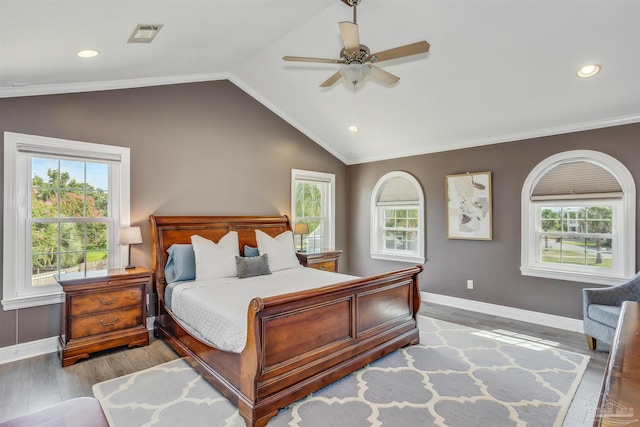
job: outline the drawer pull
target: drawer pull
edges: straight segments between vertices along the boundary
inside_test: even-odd
[[[113,304],[117,302],[118,298],[119,297],[115,296],[112,301],[105,301],[104,298],[100,297],[99,300],[103,305],[109,305]]]
[[[101,325],[106,327],[115,325],[118,319],[116,316],[112,322],[105,322],[102,320],[100,320],[100,323]]]
[[[321,265],[320,268],[320,270],[325,271],[327,270],[327,266],[325,265]]]

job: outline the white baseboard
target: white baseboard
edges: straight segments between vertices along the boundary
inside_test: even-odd
[[[55,353],[58,349],[58,336],[48,338],[15,345],[7,347],[0,348],[0,364],[3,364],[15,361],[50,353]]]
[[[571,331],[576,332],[583,332],[583,321],[578,319],[569,318],[565,317],[504,306],[454,297],[425,292],[421,292],[421,297],[423,301],[446,306],[450,306],[463,309],[507,318]]]
[[[11,362],[38,356],[50,353],[54,353],[58,351],[58,337],[57,336],[11,346],[0,348],[0,364],[10,363]],[[148,330],[153,331],[154,325],[155,317],[147,317],[146,325]]]

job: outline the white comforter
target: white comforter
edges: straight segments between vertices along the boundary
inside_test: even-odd
[[[262,298],[316,288],[358,278],[353,276],[336,273],[330,273],[314,269],[301,267],[274,272],[270,275],[259,276],[242,279],[228,278],[180,283],[174,288],[171,297],[170,305],[173,312],[180,320],[185,329],[200,339],[222,350],[240,353],[246,344],[247,326],[247,313],[250,301],[257,296]]]

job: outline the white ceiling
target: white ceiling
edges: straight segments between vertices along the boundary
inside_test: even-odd
[[[469,147],[640,121],[640,0],[363,0],[357,11],[360,39],[373,53],[426,39],[431,45],[430,53],[379,63],[379,67],[402,78],[392,88],[367,79],[354,94],[352,85],[342,80],[326,90],[317,86],[339,69],[337,65],[283,62],[282,55],[337,58],[342,45],[337,22],[352,20],[352,9],[338,0],[156,0],[64,1],[0,0],[0,97],[87,91],[197,81],[229,79],[346,163],[350,164]],[[164,24],[163,28],[151,44],[126,44],[136,24]],[[590,79],[578,79],[575,74],[580,65],[596,62],[603,66],[600,74]],[[94,59],[79,59],[74,53],[85,48],[97,48],[102,54]],[[361,129],[357,134],[346,130],[352,123]]]

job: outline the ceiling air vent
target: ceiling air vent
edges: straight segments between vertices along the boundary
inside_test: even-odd
[[[128,43],[150,43],[154,38],[163,26],[164,25],[158,25],[138,24],[128,40]]]

